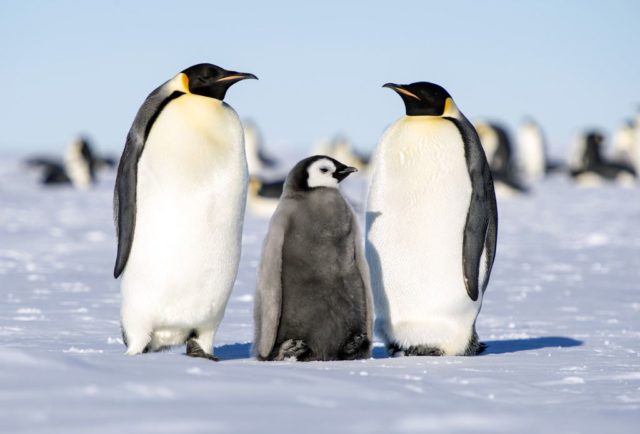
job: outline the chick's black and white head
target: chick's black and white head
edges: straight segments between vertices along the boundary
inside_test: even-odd
[[[302,160],[296,164],[287,177],[286,188],[301,191],[307,191],[318,188],[337,188],[339,183],[350,174],[357,171],[356,168],[347,166],[329,156],[317,155]]]

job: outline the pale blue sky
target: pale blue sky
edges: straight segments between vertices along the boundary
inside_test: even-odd
[[[634,113],[640,101],[640,1],[558,1],[352,2],[284,2],[70,1],[15,1],[0,1],[0,80],[4,85],[0,116],[0,152],[59,150],[78,132],[87,132],[101,150],[120,152],[134,115],[148,93],[177,72],[195,63],[210,62],[226,68],[255,73],[261,80],[239,83],[228,92],[226,100],[243,117],[251,117],[259,123],[268,142],[308,149],[316,140],[342,131],[362,149],[372,149],[384,128],[404,113],[401,99],[381,85],[387,82],[434,81],[448,89],[463,112],[472,119],[480,116],[503,120],[512,128],[524,115],[531,115],[543,125],[557,154],[562,152],[576,130],[593,125],[610,130]]]

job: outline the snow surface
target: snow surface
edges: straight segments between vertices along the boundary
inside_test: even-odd
[[[637,432],[640,420],[640,190],[612,186],[580,190],[563,178],[554,178],[537,186],[533,195],[501,201],[498,257],[477,326],[481,339],[489,345],[485,356],[389,359],[378,343],[372,360],[347,362],[261,363],[249,357],[252,334],[252,305],[256,268],[267,221],[247,215],[239,276],[216,340],[215,354],[223,360],[218,363],[183,356],[184,348],[132,357],[125,356],[119,328],[119,284],[111,277],[116,248],[111,210],[113,174],[104,176],[96,190],[85,192],[37,186],[35,175],[22,170],[17,159],[3,158],[0,162],[0,433],[150,433],[363,432],[612,433]],[[355,178],[344,181],[352,196],[363,196],[364,182]]]

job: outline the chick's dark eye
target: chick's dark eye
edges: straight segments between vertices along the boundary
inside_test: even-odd
[[[322,173],[326,173],[330,170],[328,168],[324,167],[319,169]]]

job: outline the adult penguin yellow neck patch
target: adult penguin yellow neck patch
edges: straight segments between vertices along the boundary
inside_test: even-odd
[[[189,79],[185,73],[178,73],[171,81],[171,86],[174,90],[179,91],[185,93],[191,93],[189,89]]]

